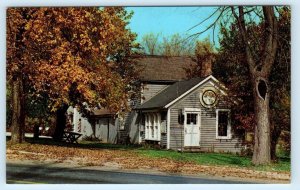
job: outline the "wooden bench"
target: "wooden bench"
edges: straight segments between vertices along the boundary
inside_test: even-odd
[[[77,140],[83,135],[81,134],[76,132],[64,131],[63,136],[63,140],[66,142],[70,143],[74,143],[78,144],[78,141]]]

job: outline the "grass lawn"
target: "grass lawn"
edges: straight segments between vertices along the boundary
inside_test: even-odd
[[[216,153],[183,153],[175,151],[169,150],[161,150],[149,148],[145,148],[141,146],[131,145],[105,144],[93,141],[82,141],[78,144],[71,144],[63,142],[56,142],[51,139],[41,139],[35,140],[31,138],[26,138],[27,143],[31,144],[44,145],[49,145],[55,147],[70,147],[82,149],[97,150],[105,149],[112,150],[122,150],[130,152],[136,153],[141,156],[157,159],[164,158],[176,161],[183,162],[188,162],[201,165],[227,166],[231,167],[252,169],[256,170],[265,171],[283,171],[290,172],[290,158],[285,156],[281,154],[277,163],[273,163],[268,165],[260,166],[256,166],[252,165],[251,161],[251,157],[238,156],[234,154]],[[9,138],[6,139],[9,140]]]
[[[267,165],[260,166],[256,166],[252,165],[250,157],[244,157],[232,154],[216,153],[184,153],[173,151],[162,150],[146,149],[141,148],[135,151],[142,155],[153,158],[167,158],[172,159],[178,161],[187,162],[191,162],[202,165],[216,165],[225,166],[242,167],[256,170],[271,171],[290,171],[290,158],[280,158],[278,163],[274,163]]]

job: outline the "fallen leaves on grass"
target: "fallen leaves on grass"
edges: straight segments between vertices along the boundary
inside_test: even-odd
[[[290,180],[290,172],[274,172],[258,171],[234,167],[224,166],[211,166],[201,165],[191,162],[176,161],[168,158],[152,158],[139,154],[133,150],[121,150],[99,149],[93,149],[73,147],[68,147],[49,145],[24,144],[20,145],[7,145],[7,160],[29,160],[44,161],[51,160],[57,162],[90,166],[103,166],[107,163],[115,163],[120,167],[126,169],[156,169],[160,171],[171,173],[198,174],[204,174],[222,176],[226,176],[248,178],[270,179],[275,180]]]

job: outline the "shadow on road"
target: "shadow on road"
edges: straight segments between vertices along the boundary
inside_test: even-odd
[[[50,164],[37,165],[33,166],[32,165],[16,164],[9,163],[7,166],[7,183],[39,183],[62,184],[226,184],[247,183],[251,183],[251,182],[221,179],[219,179],[208,177],[203,178],[197,177],[174,175],[166,175],[150,174],[130,172],[118,171],[107,171],[82,168],[69,168],[53,166]]]

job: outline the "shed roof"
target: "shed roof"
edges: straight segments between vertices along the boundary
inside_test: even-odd
[[[106,108],[102,108],[98,109],[93,109],[91,113],[91,116],[100,117],[111,116],[116,114],[117,113],[113,112]]]
[[[165,89],[144,103],[136,107],[136,109],[151,109],[162,108],[170,103],[182,95],[205,79],[206,78],[193,78],[189,80],[181,81],[177,82],[170,86]]]
[[[190,57],[184,56],[162,56],[148,55],[146,56],[139,56],[135,58],[137,69],[140,70],[140,80],[143,81],[178,81],[187,79],[185,68],[188,68],[196,64]]]

